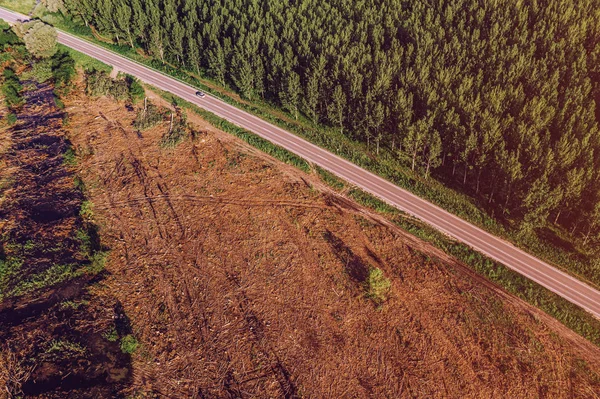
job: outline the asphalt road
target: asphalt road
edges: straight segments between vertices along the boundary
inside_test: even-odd
[[[195,96],[196,89],[97,46],[68,34],[59,32],[59,42],[112,66],[125,73],[135,76],[141,80],[199,106],[286,149],[331,172],[343,179],[378,197],[393,206],[412,215],[426,223],[523,275],[600,318],[600,292],[590,286],[502,240],[373,174],[278,127],[209,95],[201,99]],[[10,23],[27,17],[0,8],[0,17]]]

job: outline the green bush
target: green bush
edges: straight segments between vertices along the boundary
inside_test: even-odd
[[[32,68],[22,74],[22,80],[33,80],[39,83],[43,83],[49,80],[53,77],[52,65],[51,60],[39,60],[33,64]]]
[[[381,269],[374,267],[376,268],[370,268],[369,273],[365,282],[365,288],[367,292],[367,297],[374,301],[377,305],[381,305],[387,298],[391,287],[391,283],[389,279],[385,277],[384,273]]]
[[[63,164],[66,166],[75,166],[77,163],[77,159],[76,154],[73,148],[68,148],[63,155]]]
[[[124,80],[111,78],[107,72],[94,70],[93,71],[86,73],[86,95],[93,97],[108,96],[118,100],[125,100],[129,98],[129,84]]]
[[[10,126],[14,125],[17,121],[17,117],[14,113],[10,113],[6,115],[6,120],[9,126]]]
[[[129,86],[129,94],[132,101],[134,103],[141,101],[145,98],[145,91],[143,87],[140,83],[138,79],[130,75],[126,75],[126,79],[125,79]]]
[[[14,70],[10,68],[4,68],[3,74],[4,82],[2,86],[2,94],[4,95],[6,104],[9,108],[15,108],[23,105],[25,101],[21,95],[21,92],[23,88]]]
[[[65,86],[69,84],[75,75],[75,61],[69,52],[61,50],[54,55],[51,60],[51,66],[52,72],[56,86],[59,87]]]
[[[136,338],[132,335],[125,335],[121,340],[121,342],[120,347],[122,352],[128,354],[133,354],[137,349],[139,345],[139,344]]]
[[[162,122],[164,120],[165,116],[161,109],[152,103],[148,100],[145,108],[139,109],[137,113],[136,118],[133,124],[135,128],[141,131],[151,128]]]

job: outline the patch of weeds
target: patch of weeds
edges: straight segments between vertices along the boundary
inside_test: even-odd
[[[147,101],[144,107],[139,109],[137,112],[136,118],[133,123],[133,126],[137,129],[141,131],[149,129],[157,125],[163,121],[165,117],[163,111],[157,106],[148,100]]]
[[[13,113],[8,113],[5,118],[6,118],[7,123],[9,126],[13,126],[17,121],[17,116]]]
[[[30,240],[29,240],[23,245],[23,249],[26,251],[30,251],[34,249],[35,249],[36,245],[34,241]]]
[[[113,325],[110,330],[104,333],[103,336],[104,338],[111,342],[115,342],[119,339],[118,334],[115,327]]]
[[[95,275],[101,273],[105,269],[106,261],[107,261],[109,252],[107,251],[96,251],[90,258],[90,264],[86,266],[83,270],[84,273],[91,275]]]
[[[57,97],[54,97],[54,102],[57,108],[61,110],[63,110],[65,107],[65,105],[62,100]]]
[[[324,182],[329,186],[339,191],[343,190],[347,186],[344,182],[336,176],[330,172],[320,167],[315,166],[315,170],[323,182]]]
[[[83,180],[78,176],[75,176],[74,181],[74,187],[78,190],[82,192],[85,192],[85,184]]]
[[[16,257],[11,256],[4,259],[0,259],[0,301],[6,296],[8,296],[7,289],[8,283],[18,274],[22,267],[24,263],[23,259]]]
[[[91,221],[94,219],[93,202],[87,200],[82,202],[79,214],[83,219],[87,221]]]
[[[160,143],[161,147],[164,148],[170,149],[174,148],[183,141],[184,141],[187,136],[187,131],[183,128],[174,128],[165,135],[162,139]]]
[[[187,118],[185,113],[177,114],[177,118],[171,121],[171,125],[169,130],[163,137],[160,142],[160,146],[164,148],[174,148],[183,141],[190,135],[190,129],[187,123]]]
[[[49,268],[42,272],[32,275],[26,280],[21,282],[6,294],[9,297],[21,296],[32,292],[36,290],[52,286],[71,279],[77,277],[76,266],[72,264],[61,265],[60,263]]]
[[[80,308],[82,306],[86,306],[90,303],[89,302],[85,300],[84,300],[76,302],[72,301],[64,301],[59,304],[59,308],[62,310],[68,310],[66,309],[76,310]]]
[[[47,354],[54,353],[58,353],[64,356],[73,355],[82,355],[86,353],[86,348],[81,345],[77,343],[65,340],[53,340],[46,351]]]
[[[387,300],[389,292],[391,287],[391,283],[389,279],[385,277],[383,271],[378,268],[374,267],[370,269],[367,278],[365,282],[365,288],[367,292],[366,296],[374,302],[375,304],[380,305]]]
[[[78,229],[75,234],[76,239],[79,241],[80,245],[80,251],[84,256],[88,256],[92,251],[92,241],[90,236],[86,230],[84,229]]]
[[[139,345],[139,343],[136,338],[132,335],[128,334],[121,339],[120,347],[122,352],[126,354],[133,354],[137,349]]]
[[[72,147],[69,147],[65,152],[63,155],[63,165],[68,166],[76,166],[77,164],[77,157],[75,151]]]

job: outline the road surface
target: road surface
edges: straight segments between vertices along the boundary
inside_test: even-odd
[[[171,93],[191,103],[195,104],[296,154],[383,200],[389,204],[412,215],[448,235],[499,262],[586,310],[596,317],[600,319],[600,292],[575,278],[517,248],[504,240],[500,239],[397,186],[345,160],[261,119],[209,95],[199,98],[195,96],[196,89],[93,44],[60,31],[58,37],[59,42],[76,50],[99,60],[158,88]],[[0,8],[0,17],[10,23],[28,17]]]

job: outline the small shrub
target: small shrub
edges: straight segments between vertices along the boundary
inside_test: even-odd
[[[33,80],[39,83],[43,83],[49,80],[53,77],[52,65],[50,60],[41,60],[34,63],[31,69],[27,71],[22,74],[22,78],[25,80]]]
[[[139,344],[137,340],[134,336],[129,334],[129,335],[124,336],[121,340],[121,342],[120,347],[122,352],[128,354],[133,354],[137,349],[139,345]]]
[[[145,107],[138,110],[136,118],[132,125],[136,128],[141,131],[146,130],[153,127],[157,125],[163,121],[165,116],[161,109],[149,101],[148,100]]]
[[[104,333],[103,336],[104,338],[111,342],[115,342],[119,339],[118,334],[114,326],[110,329],[110,330]]]
[[[87,221],[92,221],[94,217],[93,206],[93,202],[89,201],[83,201],[81,205],[80,211],[79,213],[82,218]]]
[[[17,121],[17,117],[14,113],[10,113],[6,115],[6,120],[9,126],[13,126]]]
[[[378,268],[370,268],[368,276],[365,282],[367,293],[367,297],[373,300],[376,304],[380,305],[387,299],[391,286],[390,280],[385,277],[382,270]]]
[[[77,163],[77,159],[76,154],[73,148],[71,148],[71,147],[67,149],[63,155],[63,165],[68,166],[75,166]]]
[[[145,98],[145,91],[143,87],[140,83],[138,79],[130,75],[126,75],[126,79],[125,79],[129,86],[129,94],[131,99],[133,103],[137,103]]]

